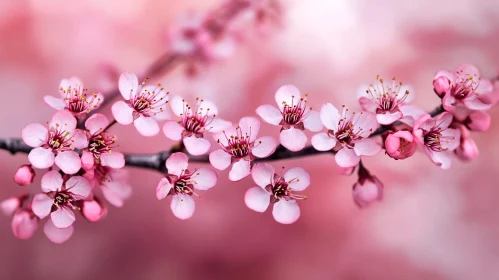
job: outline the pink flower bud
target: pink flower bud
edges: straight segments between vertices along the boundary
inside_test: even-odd
[[[417,146],[414,141],[412,133],[408,131],[397,131],[399,132],[392,133],[387,136],[385,141],[385,145],[386,153],[391,157],[395,159],[405,159],[411,156],[415,153]]]
[[[34,215],[31,211],[27,210],[22,210],[17,212],[14,216],[12,220],[11,227],[13,233],[16,238],[25,240],[31,238],[36,231],[39,223],[39,218]]]
[[[0,208],[5,215],[10,217],[11,216],[20,208],[21,204],[21,199],[18,197],[13,197],[8,199],[1,201],[0,204]]]
[[[353,189],[353,199],[356,204],[359,208],[363,208],[367,206],[376,201],[381,201],[383,197],[383,189],[384,187],[381,181],[376,177],[371,175],[367,169],[361,163],[359,166],[359,172],[358,170],[359,177],[358,181],[354,184]]]
[[[82,212],[83,216],[88,220],[92,222],[96,222],[102,219],[107,213],[107,209],[104,204],[100,203],[102,202],[96,198],[94,198],[94,200],[83,201]]]
[[[35,176],[36,175],[34,170],[31,165],[22,165],[17,171],[14,177],[14,181],[20,186],[26,186],[31,184],[32,183]]]
[[[475,158],[479,155],[479,151],[474,140],[469,137],[469,133],[468,131],[464,126],[460,125],[459,128],[461,132],[460,145],[454,151],[454,152],[458,158],[464,161],[469,161]]]
[[[440,76],[433,81],[434,90],[437,95],[442,98],[449,89],[450,87],[450,82],[448,78],[444,76]]]
[[[481,111],[475,111],[470,114],[469,115],[464,122],[467,128],[468,128],[472,131],[486,131],[490,128],[491,118],[489,114],[485,112]]]

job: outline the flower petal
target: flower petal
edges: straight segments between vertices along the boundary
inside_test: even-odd
[[[444,112],[435,118],[435,126],[441,130],[447,129],[452,122],[453,118],[453,117],[452,113],[446,112]],[[424,129],[423,126],[422,128]]]
[[[109,125],[109,121],[107,117],[102,114],[98,113],[96,113],[88,118],[85,123],[86,128],[92,135],[102,131],[103,130]]]
[[[45,218],[46,217],[50,214],[51,210],[54,200],[50,197],[43,193],[41,193],[34,196],[33,200],[31,205],[33,213],[41,219]]]
[[[301,96],[299,89],[293,85],[283,85],[276,91],[275,98],[276,102],[281,110],[284,108],[284,104],[288,104],[288,106],[291,106],[291,104],[295,104],[300,100]]]
[[[310,184],[311,177],[309,173],[304,169],[300,167],[295,167],[290,169],[284,174],[284,178],[286,182],[289,182],[289,185],[292,190],[298,191],[302,191],[306,189]]]
[[[316,132],[320,131],[323,127],[320,117],[320,113],[319,112],[314,110],[310,110],[307,116],[303,121],[305,129],[308,129],[309,131]]]
[[[138,87],[139,85],[137,76],[135,74],[127,72],[125,72],[120,75],[119,82],[119,88],[120,92],[124,98],[124,99],[129,100],[131,96],[133,96],[137,93]]]
[[[264,188],[268,185],[272,183],[273,183],[275,171],[273,167],[271,165],[264,163],[260,163],[262,164],[258,164],[254,165],[251,171],[252,177],[256,184],[262,188]]]
[[[168,195],[170,191],[173,186],[168,180],[167,178],[162,178],[158,184],[156,188],[156,197],[159,201],[160,200],[164,199]]]
[[[113,104],[112,108],[112,113],[117,122],[123,125],[128,125],[132,123],[134,121],[133,116],[133,111],[134,111],[128,104],[123,101],[118,101]]]
[[[46,172],[42,177],[41,180],[41,187],[44,192],[50,192],[60,190],[62,189],[63,181],[62,175],[57,171],[55,170],[54,170]]]
[[[113,181],[105,184],[102,189],[102,192],[107,201],[111,204],[116,207],[122,207],[124,204],[124,200],[128,199],[131,195],[132,193],[132,189],[130,185],[126,183],[122,182]]]
[[[51,167],[54,163],[54,154],[51,149],[47,149],[40,147],[36,148],[35,148],[29,153],[28,158],[31,164],[35,167],[41,169],[43,169]]]
[[[381,147],[375,140],[371,139],[367,138],[369,139],[364,139],[359,142],[355,144],[354,149],[355,153],[359,156],[371,156],[375,155],[381,151]]]
[[[338,109],[331,104],[332,103],[328,103],[324,105],[323,105],[320,112],[320,117],[323,124],[326,128],[330,130],[337,131],[338,129],[338,123],[341,119],[341,115],[339,114]]]
[[[158,134],[160,130],[159,125],[156,119],[152,117],[146,117],[142,116],[140,117],[134,121],[134,125],[138,131],[142,136],[150,137],[154,136]]]
[[[425,147],[424,150],[425,152],[436,165],[443,169],[449,169],[451,166],[452,162],[451,157],[451,153],[446,151],[438,152],[432,151]]]
[[[199,190],[207,190],[215,186],[218,180],[218,178],[217,173],[210,169],[206,168],[201,168],[194,172],[194,173],[191,178],[195,179],[194,180],[194,188],[198,189]]]
[[[187,108],[187,104],[183,98],[179,96],[174,96],[169,102],[173,112],[176,116],[182,116]]]
[[[377,107],[378,107],[376,103],[371,99],[367,97],[360,97],[359,100],[360,106],[361,106],[363,110],[370,112],[376,112]]]
[[[245,194],[245,203],[248,208],[257,212],[261,212],[261,213],[265,212],[268,207],[270,203],[270,199],[271,195],[266,191],[260,187],[253,187],[249,189],[248,189]]]
[[[402,118],[403,115],[402,112],[398,111],[393,113],[388,112],[376,115],[376,118],[379,124],[385,125],[389,125]]]
[[[30,239],[36,231],[38,227],[39,220],[36,216],[32,216],[30,212],[26,211],[18,211],[13,217],[11,224],[11,229],[15,237],[22,240]]]
[[[182,172],[186,170],[188,166],[188,156],[184,153],[180,152],[176,152],[171,155],[166,161],[166,167],[168,171],[169,174],[174,174],[172,175],[180,176]]]
[[[107,209],[105,205],[98,200],[94,198],[93,200],[87,200],[83,202],[83,205],[81,211],[82,214],[88,221],[95,222],[99,221],[105,217],[107,213]]]
[[[76,219],[75,215],[74,214],[69,208],[65,207],[61,207],[55,211],[51,213],[51,219],[54,224],[55,227],[60,228],[66,228],[72,225]]]
[[[258,134],[260,127],[260,121],[257,119],[253,117],[243,117],[239,122],[239,127],[240,127],[243,134],[243,135],[247,134],[251,137],[249,139],[251,143],[255,140]]]
[[[70,192],[78,199],[83,199],[87,198],[90,194],[92,189],[89,181],[83,177],[79,176],[72,176],[66,183],[66,189]]]
[[[182,220],[186,220],[192,216],[195,210],[195,202],[191,196],[182,194],[178,194],[173,196],[171,203],[171,209],[175,217],[176,217]]]
[[[481,111],[490,109],[491,108],[493,104],[487,104],[483,102],[478,98],[474,97],[474,98],[467,100],[464,101],[465,106],[470,109],[473,110],[481,110]]]
[[[315,135],[314,135],[311,140],[312,145],[316,150],[321,151],[327,151],[332,149],[336,144],[336,139],[331,137],[326,133],[319,133]]]
[[[360,159],[360,158],[355,152],[353,149],[346,148],[342,148],[344,149],[339,150],[335,156],[335,160],[337,164],[341,167],[346,168],[355,166],[359,163]]]
[[[211,143],[206,139],[202,138],[198,138],[194,136],[190,136],[192,137],[184,137],[183,142],[187,151],[188,152],[192,155],[196,155],[194,156],[201,155],[207,153],[211,146]]]
[[[11,216],[20,208],[21,204],[21,200],[17,197],[11,197],[0,202],[0,208],[5,215],[9,217]]]
[[[247,176],[250,175],[251,169],[250,165],[250,161],[242,159],[233,163],[231,171],[229,173],[229,180],[233,181],[237,181],[241,180]]]
[[[43,144],[47,142],[48,138],[48,129],[42,125],[38,123],[34,123],[25,127],[22,131],[22,138],[25,143],[29,146],[34,147],[34,148],[42,146]]]
[[[166,137],[170,139],[175,141],[179,141],[182,137],[182,133],[184,129],[178,122],[174,121],[166,121],[163,127],[163,131]]]
[[[81,168],[81,160],[79,156],[76,152],[72,151],[65,151],[63,152],[59,152],[55,158],[55,164],[66,174],[71,174],[69,175],[76,174]]]
[[[295,200],[291,200],[287,201],[282,199],[275,203],[272,213],[275,220],[280,223],[285,224],[291,224],[295,222],[299,218],[300,214],[300,209],[296,201]]]
[[[61,98],[57,98],[49,95],[45,95],[44,98],[45,103],[49,105],[51,107],[57,110],[64,110],[66,106],[66,102]]]
[[[273,153],[274,153],[276,149],[278,144],[275,138],[269,136],[265,136],[255,140],[255,145],[253,149],[252,148],[252,153],[254,156],[262,158],[267,157]]]
[[[283,130],[280,133],[280,143],[286,148],[291,151],[298,151],[302,150],[305,146],[307,142],[307,137],[303,131],[292,127],[291,128]]]
[[[66,228],[57,228],[52,221],[52,220],[49,219],[45,224],[44,228],[44,232],[48,239],[54,243],[59,244],[61,244],[68,240],[72,235],[74,231],[74,227],[70,226]]]
[[[225,170],[231,163],[231,155],[226,152],[222,149],[218,149],[218,150],[211,152],[209,156],[209,160],[213,167],[220,170]]]
[[[77,128],[72,138],[73,143],[72,146],[77,149],[82,149],[87,148],[89,143],[88,142],[87,135],[85,131],[78,129]]]
[[[283,118],[281,111],[275,107],[271,105],[266,104],[260,106],[256,109],[256,113],[266,122],[270,124],[277,125],[279,125]]]
[[[212,120],[206,128],[207,129],[211,132],[220,132],[230,127],[232,124],[231,122],[218,118],[213,118]]]
[[[442,148],[451,151],[455,150],[460,144],[461,134],[460,130],[448,128],[444,130],[440,133],[442,134],[441,140],[441,144]]]
[[[83,152],[81,158],[81,160],[82,168],[86,170],[87,171],[93,168],[93,167],[95,163],[94,155],[90,152]]]
[[[361,112],[355,115],[358,117],[353,117],[353,123],[355,123],[355,127],[362,130],[362,133],[359,134],[363,137],[367,137],[373,132],[377,129],[378,125],[377,118],[376,120],[376,116],[374,113],[366,112]]]
[[[124,167],[125,165],[125,159],[123,154],[118,152],[109,152],[111,153],[107,153],[101,154],[101,158],[100,156],[102,166],[108,166],[115,169],[119,169]]]
[[[62,131],[68,132],[70,135],[73,134],[75,130],[77,125],[77,121],[76,119],[70,112],[66,111],[57,111],[59,112],[55,113],[51,120],[49,124],[49,127]]]

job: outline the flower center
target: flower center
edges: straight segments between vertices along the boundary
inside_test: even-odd
[[[236,135],[225,136],[228,142],[227,146],[223,146],[224,150],[235,158],[242,158],[248,156],[254,147],[254,143],[250,141],[251,130],[248,135],[248,133],[243,133],[240,127],[236,127]],[[219,139],[217,142],[220,143]]]
[[[375,102],[377,106],[376,113],[380,114],[388,112],[392,113],[398,111],[398,106],[403,103],[409,94],[408,90],[402,93],[400,92],[402,84],[401,82],[397,82],[396,78],[392,78],[392,83],[387,85],[379,75],[376,77],[377,81],[376,85],[372,85],[365,91],[371,100]]]
[[[430,149],[434,151],[440,152],[441,151],[447,150],[442,147],[441,141],[442,135],[440,129],[436,128],[432,128],[432,129],[424,134],[424,142],[426,146]]]
[[[408,150],[411,149],[412,145],[412,142],[405,140],[407,139],[401,138],[400,139],[400,143],[398,151],[402,153],[403,153]]]
[[[69,87],[66,89],[59,89],[67,96],[63,99],[66,103],[66,109],[74,113],[82,113],[86,112],[87,113],[94,109],[98,106],[101,101],[101,99],[98,95],[94,93],[88,96],[87,89],[82,89],[79,87]]]
[[[56,129],[50,129],[49,134],[48,146],[53,150],[65,151],[66,150],[72,150],[71,143],[72,145],[72,137],[69,137],[70,133],[70,132],[64,130]]]
[[[184,174],[180,176],[180,178],[175,181],[174,186],[171,190],[177,194],[185,194],[190,195],[195,194],[193,190],[193,183],[191,179],[190,180],[191,174]]]
[[[92,153],[93,153],[95,158],[99,158],[101,154],[106,153],[110,153],[111,149],[115,147],[116,140],[115,136],[111,136],[104,132],[102,132],[94,135],[90,138],[89,143],[88,150]]]
[[[465,99],[473,95],[478,86],[479,79],[475,79],[477,77],[469,74],[463,74],[462,72],[458,72],[458,77],[451,89],[451,93],[456,99],[461,100]]]
[[[358,114],[353,113],[349,116],[347,116],[348,109],[343,105],[342,113],[341,118],[338,123],[338,131],[329,130],[328,133],[329,137],[336,138],[339,143],[348,148],[352,149],[358,141],[361,141],[364,137],[361,135],[366,132],[361,127],[357,126],[357,123],[363,114],[363,111]]]
[[[164,110],[164,105],[167,103],[166,96],[163,92],[164,88],[160,88],[161,84],[159,84],[155,89],[151,91],[147,89],[142,88],[137,94],[131,97],[129,101],[130,105],[134,108],[137,113],[147,117],[151,117],[163,112]]]
[[[294,199],[306,199],[306,196],[294,194],[289,186],[290,182],[286,182],[284,178],[279,176],[275,174],[274,177],[274,183],[272,184],[267,185],[265,189],[272,194],[271,200],[272,202],[276,202],[280,200],[281,199],[289,200]]]
[[[68,204],[72,199],[72,197],[68,194],[64,192],[57,192],[54,198],[54,205],[58,206],[62,206]]]
[[[306,105],[306,98],[300,98],[296,104],[295,103],[295,98],[293,95],[291,104],[284,103],[284,107],[282,111],[283,119],[284,122],[290,125],[294,125],[297,124],[303,120],[303,119],[308,113]]]
[[[184,105],[183,104],[184,109],[182,115],[182,125],[187,132],[196,134],[203,133],[203,130],[209,130],[211,127],[207,127],[213,120],[215,118],[215,114],[210,115],[210,108],[204,108],[202,107],[204,100],[196,98],[196,104],[194,108],[190,107],[183,99]]]

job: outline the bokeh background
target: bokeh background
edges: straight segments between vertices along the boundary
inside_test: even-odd
[[[254,184],[249,177],[238,183],[229,183],[226,172],[219,172],[220,184],[197,199],[196,212],[191,220],[181,221],[173,217],[167,201],[156,201],[155,188],[162,174],[130,168],[133,197],[120,209],[110,207],[107,217],[96,225],[78,218],[74,236],[63,245],[51,244],[40,230],[30,241],[19,241],[10,232],[10,218],[0,217],[0,279],[316,279],[367,279],[490,280],[499,279],[499,193],[498,182],[499,148],[499,108],[490,111],[494,121],[489,132],[472,135],[480,148],[480,157],[470,163],[454,162],[452,169],[443,172],[420,153],[406,161],[395,161],[382,154],[365,160],[367,167],[385,183],[385,200],[365,210],[358,210],[352,202],[351,189],[357,176],[339,176],[333,158],[328,155],[273,163],[277,167],[304,166],[312,175],[312,185],[306,192],[309,199],[300,203],[302,216],[294,225],[280,225],[273,220],[270,211],[260,215],[244,206],[244,192]],[[274,103],[274,91],[283,83],[293,83],[309,95],[310,103],[317,108],[324,102],[356,106],[355,94],[359,84],[372,82],[377,74],[397,78],[415,87],[417,94],[415,103],[430,111],[439,101],[432,90],[432,76],[440,69],[453,69],[462,63],[474,63],[487,78],[499,74],[499,2],[494,0],[430,0],[410,1],[326,0],[290,1],[285,6],[282,26],[263,35],[250,26],[239,38],[239,45],[233,57],[213,65],[195,81],[188,81],[181,70],[173,71],[161,79],[172,94],[200,96],[216,101],[224,118],[234,121],[245,115],[255,115],[254,108],[263,103]],[[1,137],[19,137],[25,124],[49,120],[54,111],[42,102],[43,95],[56,95],[60,78],[79,76],[90,90],[104,90],[109,87],[109,70],[140,72],[167,49],[166,31],[186,10],[206,11],[219,5],[221,0],[132,0],[128,1],[0,0],[0,43]],[[152,138],[141,137],[133,127],[113,127],[120,140],[120,151],[142,153],[168,149],[172,143],[161,134]],[[0,154],[0,199],[26,192],[12,181],[17,166],[28,161],[26,155],[11,156],[3,150]],[[278,137],[278,129],[264,124],[262,133]],[[39,192],[39,177],[28,191]]]

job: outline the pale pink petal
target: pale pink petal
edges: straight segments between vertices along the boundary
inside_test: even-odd
[[[192,155],[202,155],[208,152],[211,146],[211,143],[206,139],[202,138],[198,138],[194,136],[190,136],[192,137],[184,137],[183,142],[187,151],[188,152]]]
[[[341,115],[339,114],[338,109],[328,102],[327,104],[323,105],[320,112],[320,117],[323,124],[326,128],[330,130],[337,131],[338,129],[338,123],[341,119]]]
[[[197,113],[199,113],[202,115],[210,115],[208,116],[218,115],[218,109],[216,105],[211,101],[207,100],[202,100],[202,102],[200,102],[200,106],[198,109]]]
[[[224,146],[224,147],[228,145],[228,137],[232,136],[236,136],[237,134],[236,128],[233,126],[231,126],[221,132],[213,133],[213,139],[219,143],[220,144]]]
[[[68,240],[72,235],[74,231],[74,227],[70,226],[66,228],[57,228],[52,221],[52,220],[49,219],[45,224],[44,228],[44,232],[48,239],[52,242],[57,244],[61,244]]]
[[[489,93],[493,91],[493,85],[491,81],[487,79],[481,79],[476,89],[475,88],[475,93],[479,94],[480,95]]]
[[[391,113],[387,112],[387,113],[378,114],[377,113],[376,118],[379,124],[386,125],[392,124],[393,123],[402,118],[403,115],[402,112],[398,111],[397,112]]]
[[[132,194],[132,190],[131,186],[125,183],[123,183],[114,181],[112,182],[106,183],[102,188],[102,192],[107,201],[111,204],[116,207],[122,207],[124,204],[124,200],[128,199],[131,195]]]
[[[134,111],[128,104],[123,101],[118,101],[112,105],[112,113],[117,122],[123,125],[128,125],[132,123],[134,121],[133,116],[133,111]]]
[[[78,199],[83,199],[87,198],[90,194],[92,189],[91,186],[90,182],[85,178],[80,176],[72,176],[66,183],[66,189],[70,192]]]
[[[142,116],[140,117],[134,121],[134,124],[139,133],[143,136],[149,137],[154,136],[158,134],[160,130],[157,120],[151,117],[144,117]]]
[[[233,163],[231,171],[229,173],[229,180],[233,181],[237,181],[241,180],[247,176],[250,175],[251,170],[250,163],[248,160],[241,159]]]
[[[49,124],[50,127],[58,130],[61,131],[69,132],[69,134],[73,134],[75,130],[77,125],[77,121],[76,119],[70,112],[66,111],[57,111],[59,112],[55,113],[51,120]]]
[[[88,147],[88,141],[86,132],[82,130],[78,129],[77,128],[72,138],[73,142],[72,146],[77,149],[83,149]]]
[[[478,81],[478,80],[480,76],[479,70],[474,66],[470,64],[463,64],[459,66],[458,67],[455,71],[457,76],[461,76],[464,79],[466,79],[470,77],[474,80]]]
[[[371,139],[364,139],[359,142],[355,144],[354,149],[355,153],[359,156],[371,156],[375,155],[381,151],[381,145],[377,144],[375,140]]]
[[[176,116],[181,116],[186,112],[184,112],[186,108],[187,103],[185,102],[183,98],[179,96],[174,96],[169,102],[173,112]]]
[[[106,118],[103,114],[97,113],[88,118],[85,123],[86,130],[87,129],[90,133],[91,134],[97,134],[95,133],[100,132],[103,130],[109,125],[109,121],[107,117]]]
[[[378,107],[378,105],[371,99],[367,97],[360,97],[359,100],[360,106],[361,106],[363,110],[374,113]]]
[[[50,192],[60,190],[62,189],[63,181],[62,175],[57,171],[55,170],[54,170],[46,172],[42,177],[41,180],[41,187],[44,192]]]
[[[109,152],[111,153],[107,153],[101,154],[101,158],[100,156],[102,166],[108,166],[115,169],[119,169],[124,167],[125,165],[125,159],[123,154],[118,152]]]
[[[298,151],[302,150],[305,146],[307,142],[307,137],[303,131],[302,130],[291,127],[291,128],[283,130],[280,133],[280,143],[286,148],[291,151]],[[255,146],[257,143],[259,142],[255,142]]]
[[[168,121],[164,124],[163,129],[163,131],[166,137],[170,139],[176,141],[180,141],[178,140],[182,139],[182,133],[184,130],[184,129],[178,122],[174,121]]]
[[[194,180],[194,188],[198,189],[199,190],[207,190],[215,186],[218,180],[218,178],[217,173],[210,169],[206,168],[201,168],[194,172],[191,178]]]
[[[119,88],[120,92],[124,98],[124,99],[129,100],[131,96],[134,96],[137,92],[138,87],[139,85],[137,76],[135,74],[127,72],[125,72],[120,75],[119,82]]]
[[[218,118],[214,118],[207,126],[206,128],[209,129],[210,132],[220,132],[230,127],[232,124],[231,122]]]
[[[88,200],[83,202],[83,205],[81,211],[82,215],[89,221],[94,222],[100,221],[107,213],[107,208],[97,200]]]
[[[319,133],[315,135],[314,135],[311,140],[312,145],[316,150],[321,151],[327,151],[332,149],[336,144],[336,139],[331,137],[326,133]]]
[[[21,204],[21,202],[19,198],[17,197],[13,197],[4,200],[0,202],[0,208],[5,215],[10,217],[11,216],[20,208]]]
[[[20,211],[14,215],[11,224],[11,229],[15,237],[19,239],[24,240],[31,238],[36,231],[38,227],[39,219],[27,211]]]
[[[356,97],[359,99],[363,97],[369,97],[369,95],[367,91],[369,90],[370,86],[369,84],[362,84],[362,85],[358,87],[356,93]]]
[[[39,148],[35,148],[31,150],[28,156],[28,158],[31,164],[35,167],[41,169],[43,169],[51,167],[54,163],[54,158],[55,158],[54,154],[51,149],[47,149],[40,147]]]
[[[436,124],[435,120],[428,114],[424,114],[415,121],[413,129],[415,130],[413,131],[419,130],[417,129],[427,130],[427,131],[433,128]]]
[[[452,114],[448,112],[444,112],[435,118],[435,120],[436,126],[442,130],[448,128],[451,123],[453,119],[453,115]]]
[[[46,143],[48,138],[48,129],[42,125],[38,123],[34,123],[25,127],[22,131],[22,138],[25,143],[29,146],[34,147],[34,148],[39,147]]]
[[[282,199],[277,202],[274,205],[272,213],[275,220],[280,223],[285,224],[291,224],[295,222],[299,218],[300,214],[300,209],[296,201],[295,200],[291,200],[287,201]]]
[[[171,203],[171,209],[175,217],[182,220],[186,220],[192,216],[195,210],[195,202],[193,198],[191,196],[182,194],[178,194],[173,196]]]
[[[225,170],[231,163],[231,155],[226,152],[222,149],[218,149],[218,150],[211,152],[209,156],[209,160],[213,167],[220,170]]]
[[[319,112],[314,110],[310,110],[307,116],[303,121],[305,129],[310,130],[308,131],[316,132],[320,131],[323,127],[323,125],[320,118],[320,114]]]
[[[284,104],[288,104],[288,106],[295,104],[300,100],[301,96],[299,89],[293,85],[283,85],[276,91],[275,98],[276,102],[281,110],[284,108]]]
[[[55,158],[55,164],[66,174],[74,174],[78,172],[81,168],[81,160],[79,156],[76,152],[72,151],[65,151],[57,154]]]
[[[46,95],[48,96],[44,96],[44,100],[46,104],[47,104],[51,107],[57,110],[64,110],[66,106],[66,102],[61,98],[57,98],[52,96]]]
[[[174,174],[172,175],[180,176],[182,172],[186,170],[188,166],[188,157],[185,153],[179,152],[175,153],[173,153],[166,161],[166,167],[168,171],[169,174]]]
[[[346,168],[355,166],[359,163],[360,159],[360,158],[355,152],[353,149],[346,148],[342,148],[344,149],[339,150],[335,156],[335,160],[337,164],[341,167]]]
[[[60,207],[55,211],[51,213],[51,219],[55,226],[55,227],[60,228],[66,228],[72,225],[76,219],[75,215],[74,214],[69,208],[65,207]]]
[[[442,70],[437,72],[434,78],[434,80],[438,79],[439,77],[443,77],[447,78],[450,82],[454,81],[454,77],[455,77],[454,73],[448,71]]]
[[[274,169],[271,165],[265,163],[262,163],[254,165],[251,171],[252,177],[256,184],[262,188],[264,188],[268,185],[272,183],[274,179],[275,170]]]
[[[451,158],[451,153],[446,151],[438,152],[432,151],[425,147],[424,150],[425,152],[436,165],[443,169],[449,169],[451,166],[452,161]]]
[[[164,199],[169,193],[173,186],[168,180],[167,178],[162,178],[158,184],[156,188],[156,198],[159,200]]]
[[[255,144],[254,148],[252,149],[252,153],[254,156],[262,158],[267,157],[273,153],[274,153],[278,145],[278,143],[275,139],[275,138],[269,136],[265,136],[255,140],[254,144]]]
[[[160,112],[156,113],[154,116],[154,118],[158,121],[163,121],[172,119],[171,115],[168,109],[167,108],[167,104],[165,104],[159,107]]]
[[[403,117],[399,120],[402,122],[408,124],[408,125],[413,126],[415,121],[416,120],[423,115],[427,113],[422,109],[415,105],[399,105],[399,109],[402,113]]]
[[[440,141],[442,148],[451,151],[455,150],[459,146],[461,137],[461,133],[459,129],[453,129],[449,128],[447,129],[446,129],[441,132],[442,136]]]
[[[284,178],[286,182],[289,182],[289,187],[293,190],[298,191],[302,191],[306,189],[310,184],[311,177],[309,173],[304,169],[300,167],[295,167],[290,169],[284,174]]]
[[[266,122],[270,124],[277,125],[279,125],[283,118],[281,111],[277,108],[271,105],[265,104],[267,105],[263,105],[259,106],[256,110],[256,113]]]
[[[447,94],[445,94],[442,100],[442,105],[446,111],[453,111],[455,108],[456,107],[452,105],[456,102],[456,98],[449,93]]]
[[[83,87],[83,83],[82,82],[79,78],[75,77],[72,77],[68,79],[62,79],[59,85],[59,91],[61,95],[61,97],[65,98],[67,96],[68,92],[70,89],[74,92],[75,88],[77,90],[82,88]]]
[[[246,193],[245,194],[245,203],[248,208],[257,212],[261,212],[261,213],[265,212],[268,207],[270,203],[270,199],[271,195],[266,191],[260,187],[253,187],[249,189],[248,189]]]
[[[244,134],[248,134],[250,137],[249,139],[251,143],[255,140],[258,134],[260,127],[260,121],[257,119],[253,117],[243,117],[239,122],[239,126]]]
[[[363,137],[367,137],[378,128],[378,123],[375,114],[370,112],[361,112],[356,114],[357,117],[353,117],[356,128],[357,127],[363,131],[359,134]]]
[[[92,153],[88,152],[84,152],[82,153],[81,162],[82,168],[88,171],[88,170],[92,169],[95,163],[94,157]]]
[[[50,197],[44,193],[40,193],[40,194],[35,195],[32,202],[32,209],[33,213],[41,219],[45,218],[46,217],[50,214],[51,210],[54,200]]]
[[[491,108],[493,104],[488,104],[484,103],[479,99],[475,97],[474,98],[467,100],[464,101],[465,106],[470,109],[473,110],[487,110]]]

